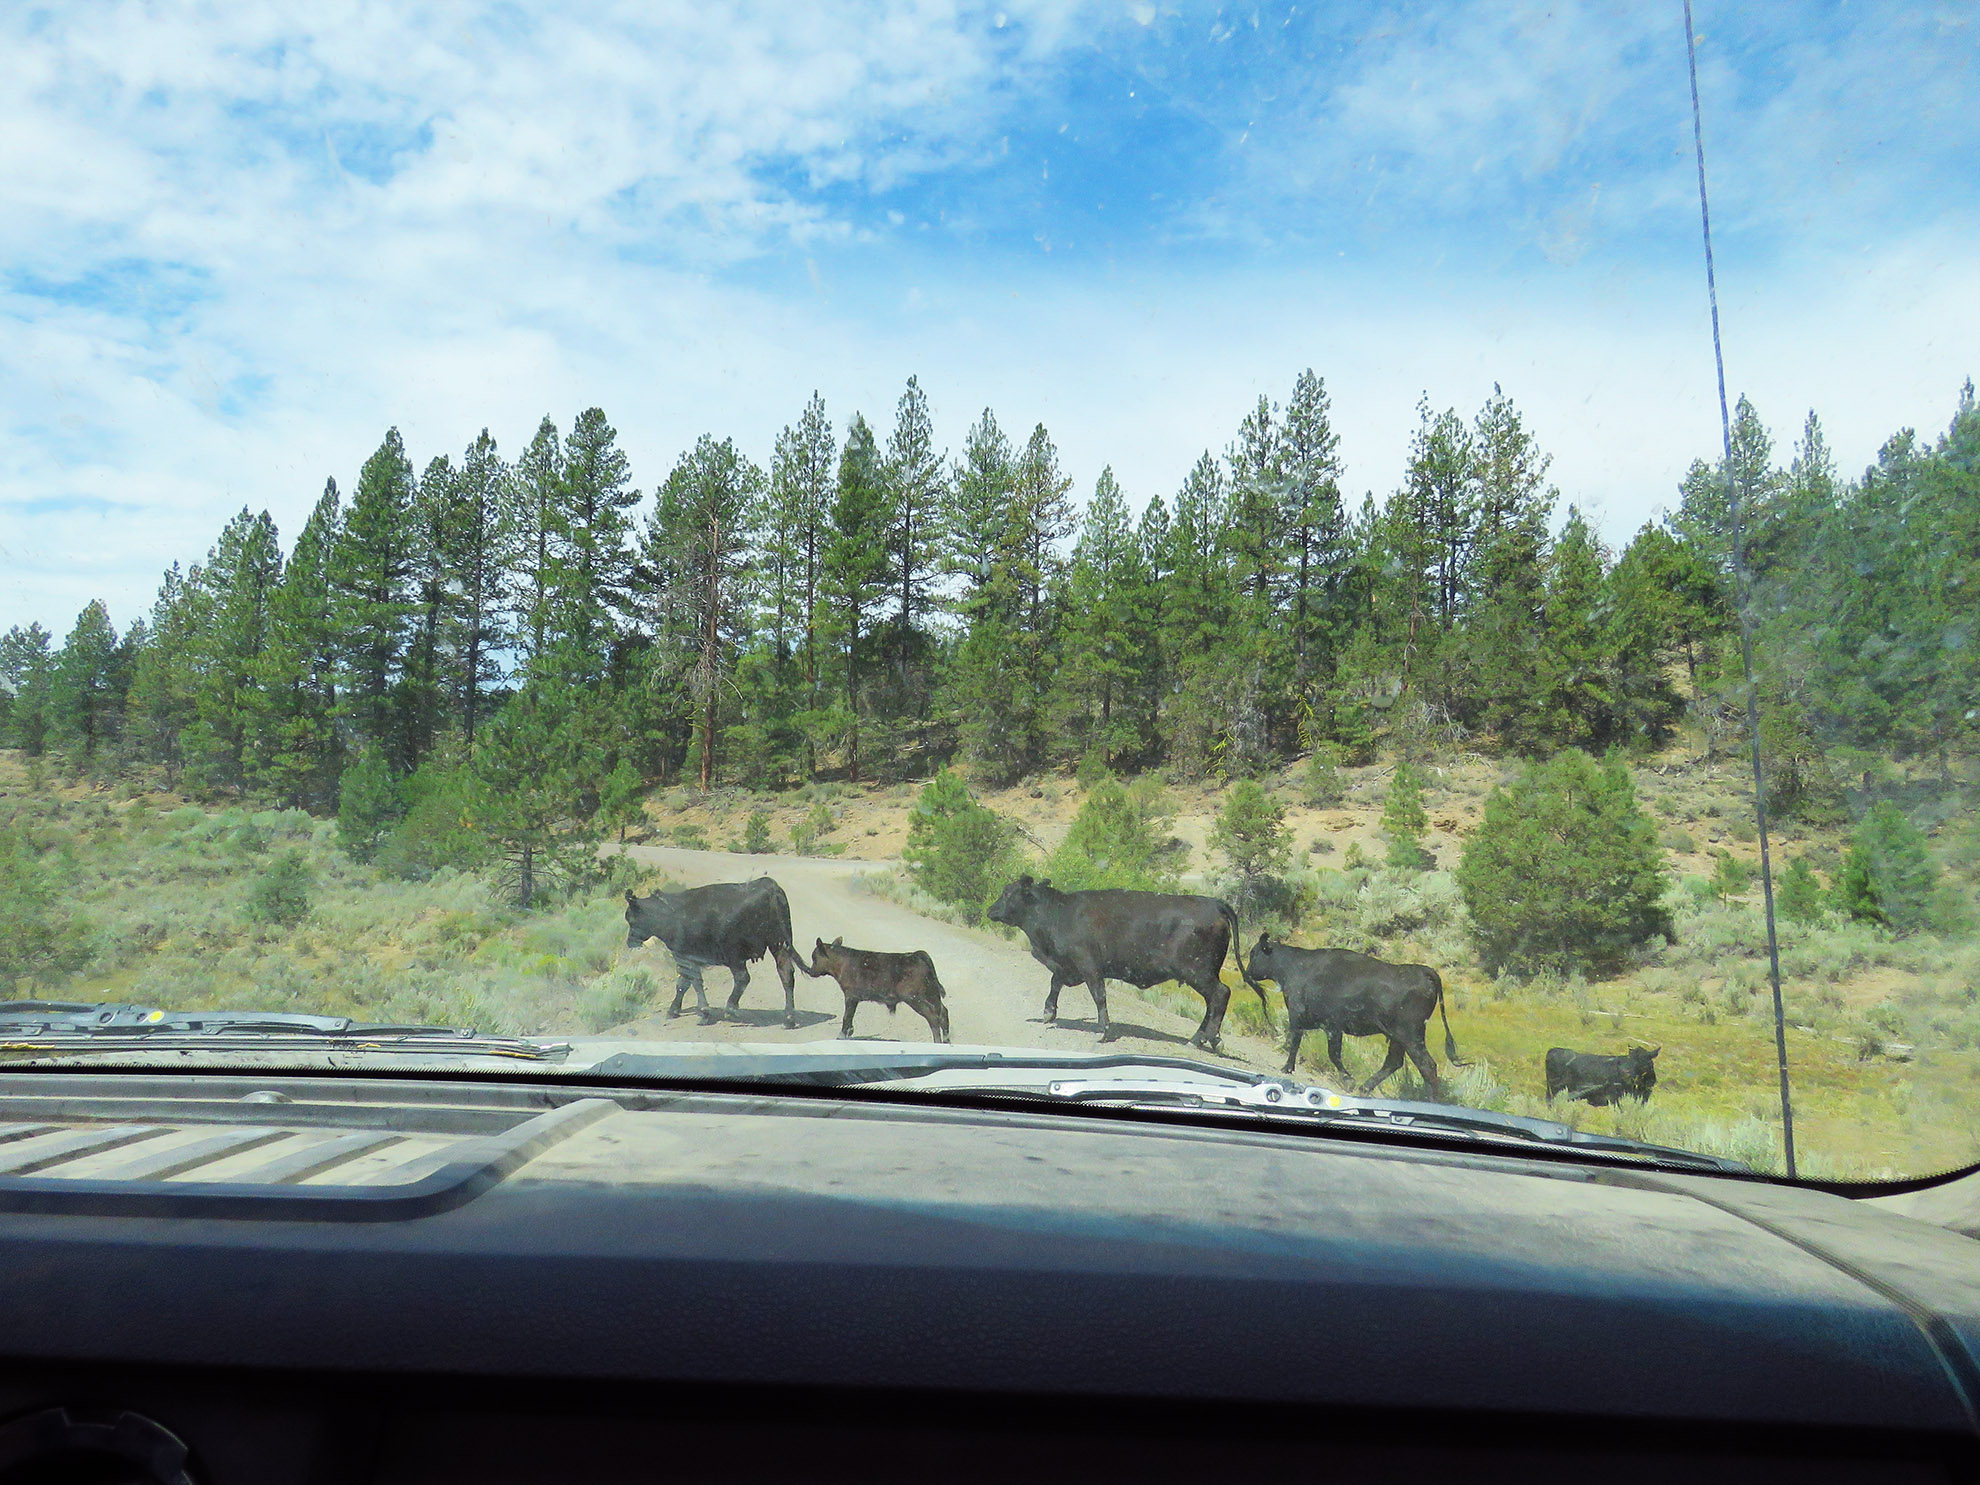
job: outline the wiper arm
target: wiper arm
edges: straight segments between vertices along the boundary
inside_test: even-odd
[[[569,1054],[569,1045],[482,1034],[471,1028],[364,1022],[344,1017],[244,1010],[182,1011],[116,1003],[96,1004],[31,1000],[0,1003],[0,1045],[11,1051],[115,1051],[157,1047],[178,1050],[240,1049],[281,1050],[336,1044],[365,1050],[430,1055],[457,1053],[509,1056],[536,1061],[561,1061]]]
[[[693,1054],[614,1053],[587,1069],[587,1076],[651,1079],[726,1080],[818,1086],[860,1086],[959,1071],[1050,1073],[1121,1067],[1173,1070],[1199,1080],[1226,1079],[1234,1086],[1250,1086],[1267,1076],[1242,1067],[1221,1067],[1184,1058],[1136,1053],[1074,1054],[1043,1052],[971,1050],[948,1052],[896,1051],[878,1048],[808,1052],[797,1049],[772,1053],[719,1049]]]
[[[1181,1080],[1060,1080],[1047,1085],[1048,1096],[1069,1101],[1148,1107],[1192,1107],[1250,1117],[1314,1123],[1345,1122],[1361,1128],[1465,1134],[1601,1153],[1626,1155],[1717,1173],[1751,1174],[1749,1167],[1728,1159],[1627,1138],[1587,1133],[1557,1122],[1493,1111],[1407,1101],[1360,1099],[1301,1084],[1263,1079],[1246,1086],[1216,1086]]]

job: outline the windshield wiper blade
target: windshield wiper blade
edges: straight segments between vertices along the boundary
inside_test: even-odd
[[[1179,1080],[1059,1080],[1048,1085],[1046,1094],[1055,1099],[1136,1107],[1189,1107],[1253,1117],[1326,1123],[1342,1120],[1360,1128],[1470,1135],[1629,1156],[1718,1173],[1751,1174],[1750,1168],[1736,1161],[1675,1147],[1576,1130],[1559,1122],[1457,1105],[1355,1098],[1312,1086],[1263,1078],[1246,1086],[1210,1086]]]
[[[487,1035],[470,1028],[365,1022],[346,1017],[246,1010],[172,1010],[121,1003],[87,1003],[30,1000],[0,1003],[0,1044],[14,1051],[114,1051],[156,1047],[178,1050],[287,1050],[331,1044],[365,1050],[431,1055],[455,1053],[508,1056],[535,1061],[562,1061],[570,1052],[569,1044]]]
[[[1182,1058],[1138,1053],[1060,1053],[970,1049],[952,1052],[835,1049],[813,1052],[794,1048],[788,1051],[727,1050],[711,1047],[707,1052],[658,1054],[641,1052],[615,1052],[587,1069],[588,1077],[738,1081],[821,1086],[855,1086],[916,1078],[938,1073],[965,1071],[1046,1073],[1122,1067],[1178,1071],[1202,1080],[1216,1078],[1247,1087],[1267,1076],[1242,1067],[1223,1067]]]

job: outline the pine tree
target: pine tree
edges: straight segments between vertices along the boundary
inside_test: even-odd
[[[409,514],[408,584],[413,605],[404,668],[396,692],[397,754],[406,773],[411,775],[432,751],[445,720],[448,687],[442,672],[442,632],[453,609],[448,558],[456,497],[454,467],[445,455],[432,459],[418,482]]]
[[[946,504],[943,455],[934,448],[932,421],[927,399],[916,378],[911,376],[897,407],[895,425],[889,439],[885,466],[889,529],[887,543],[890,588],[897,605],[893,623],[899,711],[904,715],[918,710],[910,693],[910,666],[921,641],[920,620],[929,607],[928,588],[934,575],[941,514]]]
[[[784,429],[777,442],[771,473],[771,540],[789,574],[788,586],[795,598],[804,713],[798,724],[805,736],[805,773],[808,778],[817,772],[815,737],[824,704],[821,631],[825,623],[822,573],[835,487],[835,440],[822,397],[814,392],[796,426]]]
[[[175,787],[184,759],[184,734],[193,719],[192,646],[199,627],[198,600],[199,568],[187,576],[176,563],[164,573],[153,607],[147,645],[137,657],[132,688],[126,708],[126,739],[136,759],[164,767],[168,787]]]
[[[1166,718],[1173,761],[1187,775],[1206,771],[1224,753],[1232,726],[1234,669],[1243,662],[1230,648],[1234,601],[1231,570],[1223,540],[1227,505],[1221,469],[1207,452],[1199,459],[1177,495],[1164,560],[1163,647],[1173,666]]]
[[[1805,858],[1797,856],[1788,866],[1782,878],[1778,896],[1781,915],[1790,921],[1805,924],[1819,923],[1823,915],[1824,894],[1819,880]]]
[[[92,770],[99,764],[99,751],[114,743],[121,722],[124,698],[118,683],[119,656],[117,636],[104,604],[93,600],[84,609],[55,657],[49,687],[50,732],[57,746],[72,754],[81,767]]]
[[[1656,936],[1671,937],[1674,929],[1662,901],[1667,883],[1654,823],[1637,802],[1628,770],[1618,756],[1597,764],[1584,753],[1569,748],[1545,764],[1531,764],[1512,784],[1495,789],[1486,800],[1482,823],[1465,839],[1456,878],[1471,920],[1473,939],[1487,972],[1588,969],[1602,973],[1623,963],[1630,950]]]
[[[1058,651],[1056,713],[1075,753],[1095,753],[1107,764],[1136,751],[1140,741],[1129,702],[1153,639],[1146,602],[1147,578],[1134,528],[1120,488],[1110,467],[1103,469],[1087,507],[1068,579],[1067,617]]]
[[[935,898],[961,909],[974,921],[980,921],[985,909],[1014,875],[1018,859],[1010,825],[975,799],[964,781],[951,769],[943,769],[922,789],[910,818],[902,859],[915,884]]]
[[[252,778],[288,806],[321,809],[333,803],[342,760],[335,730],[337,636],[333,626],[331,573],[340,517],[340,498],[332,480],[305,522],[270,600],[268,638],[256,670],[257,709],[250,752]]]
[[[1423,805],[1421,776],[1411,763],[1403,761],[1398,763],[1391,777],[1381,819],[1382,829],[1388,841],[1388,865],[1401,869],[1416,870],[1422,868],[1424,855],[1420,842],[1421,835],[1428,826],[1428,817]]]
[[[414,472],[395,427],[363,466],[330,563],[335,625],[340,645],[338,681],[340,718],[364,741],[379,747],[389,746],[395,734],[392,694],[401,676],[413,604],[410,586],[413,552],[409,517],[415,489]]]
[[[449,600],[440,629],[441,668],[464,744],[471,750],[486,709],[486,693],[505,678],[501,658],[515,638],[506,621],[511,601],[509,555],[514,549],[515,479],[486,428],[468,445],[451,487],[452,501],[442,530]]]
[[[844,699],[843,735],[849,782],[861,778],[861,720],[864,710],[862,689],[875,618],[887,595],[887,563],[888,501],[883,464],[871,429],[862,416],[855,413],[841,453],[830,535],[825,545],[821,582],[830,616],[830,641],[837,654]]]
[[[689,681],[697,707],[699,782],[704,790],[712,786],[716,764],[717,724],[724,684],[740,647],[744,597],[738,590],[749,559],[763,496],[763,475],[728,441],[702,435],[693,450],[683,456],[660,490],[649,527],[648,548],[660,554],[680,587],[674,596],[692,626],[694,655]]]
[[[548,519],[553,590],[549,601],[558,663],[571,682],[596,682],[605,676],[618,630],[618,619],[630,602],[633,574],[629,510],[639,501],[639,491],[631,486],[628,462],[603,411],[593,406],[579,414],[564,445],[557,501]]]
[[[50,634],[36,621],[25,627],[15,626],[0,638],[0,688],[7,698],[6,737],[32,759],[43,754],[50,725],[48,691],[53,668]]]
[[[1602,611],[1605,585],[1605,557],[1597,538],[1573,506],[1551,555],[1545,604],[1545,672],[1535,677],[1534,710],[1541,734],[1557,744],[1599,743],[1611,737],[1615,702],[1610,687],[1608,635]]]
[[[1284,808],[1273,795],[1254,780],[1242,779],[1232,785],[1213,824],[1208,841],[1210,849],[1223,855],[1236,880],[1236,908],[1241,917],[1255,910],[1271,893],[1270,883],[1291,869],[1290,840],[1284,817]]]
[[[187,735],[186,755],[200,782],[208,788],[240,789],[246,784],[251,731],[260,708],[259,669],[269,637],[272,598],[283,571],[277,529],[266,511],[256,514],[244,508],[228,523],[200,571],[196,625],[189,636],[194,722]]]
[[[498,855],[506,881],[521,909],[532,909],[552,888],[582,880],[594,870],[601,824],[596,811],[595,767],[586,756],[589,742],[603,730],[584,694],[553,672],[547,679],[531,680],[502,706],[487,725],[472,762],[471,819]]]
[[[555,536],[563,475],[563,455],[557,426],[547,415],[540,423],[516,468],[507,527],[512,549],[508,565],[514,579],[513,601],[517,643],[523,648],[525,663],[534,664],[544,655],[550,641],[551,607],[555,584]]]
[[[1741,523],[1748,542],[1748,567],[1752,567],[1752,554],[1765,551],[1783,482],[1773,460],[1773,439],[1750,401],[1743,395],[1738,399],[1732,426],[1732,483],[1740,499]],[[1731,574],[1734,569],[1734,533],[1728,494],[1728,469],[1723,459],[1714,463],[1697,461],[1680,484],[1680,507],[1670,518],[1671,528],[1721,572]]]
[[[1286,536],[1290,546],[1292,604],[1291,627],[1297,681],[1303,690],[1330,677],[1346,567],[1352,558],[1339,484],[1342,466],[1338,451],[1339,437],[1332,427],[1330,400],[1323,381],[1309,367],[1297,378],[1279,434],[1279,458],[1285,497]]]
[[[1901,934],[1917,931],[1929,922],[1938,875],[1923,834],[1894,802],[1880,800],[1857,827],[1837,883],[1838,906],[1848,917],[1882,924]]]
[[[1017,459],[992,410],[987,407],[966,435],[964,451],[947,484],[949,497],[942,521],[943,548],[941,566],[944,574],[962,580],[956,606],[966,624],[988,608],[997,606],[1006,620],[1015,616],[1014,580],[1011,571],[1017,474]]]

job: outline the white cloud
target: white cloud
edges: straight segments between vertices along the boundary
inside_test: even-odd
[[[1113,273],[953,251],[906,272],[862,215],[825,204],[982,160],[1094,34],[1071,7],[1004,5],[1009,18],[902,0],[852,12],[778,6],[631,5],[535,19],[497,8],[115,6],[0,19],[0,200],[0,625],[31,618],[63,627],[90,596],[107,597],[120,624],[145,608],[160,568],[200,557],[228,514],[266,504],[290,537],[330,473],[344,486],[391,423],[418,460],[459,449],[485,424],[513,454],[541,417],[605,406],[648,489],[701,430],[731,433],[759,457],[816,386],[841,427],[855,406],[884,429],[909,371],[928,386],[950,446],[986,402],[1011,429],[1047,421],[1084,493],[1109,461],[1135,497],[1171,492],[1202,447],[1220,448],[1258,391],[1281,398],[1310,363],[1333,387],[1353,489],[1390,488],[1420,392],[1470,411],[1499,379],[1556,454],[1555,478],[1623,537],[1718,438],[1696,252],[1628,267],[1582,246],[1671,186],[1653,172],[1525,228],[1555,234],[1553,276],[1507,271],[1458,236],[1437,273],[1402,277],[1380,260],[1261,269],[1251,260],[1122,263]],[[1848,468],[1900,423],[1942,418],[1980,333],[1970,237],[1893,229],[1860,261],[1816,255],[1761,274],[1731,255],[1724,280],[1732,376],[1786,437],[1815,404]],[[1505,133],[1499,193],[1464,197],[1470,211],[1560,169],[1582,125],[1632,88],[1636,26],[1577,12],[1536,39],[1483,6],[1453,26],[1376,45],[1327,103],[1343,138],[1307,164],[1306,190],[1363,147],[1408,159],[1436,189],[1478,191],[1473,162]],[[1721,153],[1732,197],[1758,199],[1730,132]],[[1805,62],[1810,97],[1834,96],[1836,56]],[[1767,139],[1792,128],[1760,107]],[[1518,47],[1545,64],[1518,76]]]

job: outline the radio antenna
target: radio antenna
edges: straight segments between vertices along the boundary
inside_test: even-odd
[[[1745,699],[1774,1019],[1786,1176],[1796,1178],[1797,1168],[1782,988],[1753,653],[1753,637],[1750,613],[1751,577],[1746,561],[1741,495],[1735,473],[1712,244],[1691,0],[1683,0],[1683,9],[1705,261],[1722,436]]]

